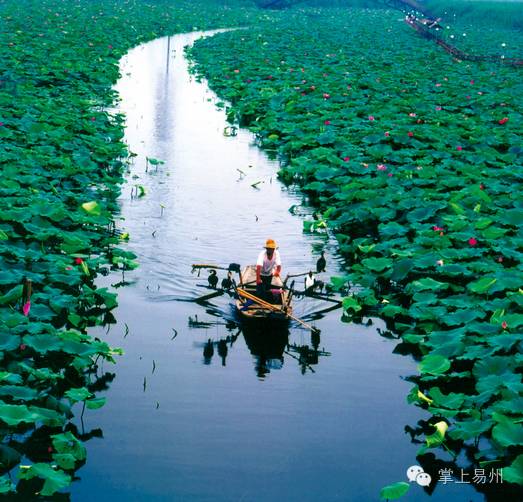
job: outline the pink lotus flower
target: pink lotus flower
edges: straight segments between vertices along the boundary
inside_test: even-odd
[[[96,119],[95,117],[91,117],[91,119],[90,120],[94,122]]]
[[[503,257],[501,256],[499,256],[497,260],[500,264],[501,263],[503,262]]]
[[[412,117],[416,117],[417,116],[416,113],[409,113],[409,116]]]
[[[392,177],[393,175],[393,174],[389,172],[387,175],[388,177]]]
[[[251,79],[247,79],[246,81],[247,83],[251,83],[253,81]]]
[[[66,270],[68,271],[73,270],[73,267],[71,266],[66,266],[65,269]]]
[[[468,241],[469,245],[473,247],[477,245],[477,240],[473,237],[469,238]]]
[[[437,111],[441,111],[442,109],[442,107],[440,106],[436,106],[435,109]]]
[[[458,151],[462,151],[463,147],[462,149],[462,146],[457,146],[456,149]]]
[[[508,325],[506,321],[503,321],[501,325],[503,329],[507,329],[508,327]]]
[[[408,134],[409,137],[413,137],[414,135],[415,134],[411,131],[409,131]]]
[[[375,117],[371,115],[368,117],[369,122],[370,121],[374,121],[375,119]]]
[[[439,260],[437,260],[436,263],[438,266],[442,266],[444,265],[444,261],[441,259]]]
[[[432,227],[434,231],[443,231],[444,229],[442,227],[436,226],[434,226]]]
[[[377,166],[377,170],[382,171],[388,170],[387,169],[386,165],[382,164],[378,164]]]
[[[346,162],[350,161],[350,157],[349,156],[345,156],[344,158],[343,156],[343,161]]]
[[[331,121],[329,120],[325,120],[324,123],[324,125],[331,125]]]
[[[485,186],[481,183],[479,186],[480,190],[484,190]]]
[[[21,344],[19,347],[20,350],[23,351],[27,348],[26,344]]]
[[[470,80],[470,84],[473,85],[474,85],[475,81],[474,83],[474,80]]]
[[[387,137],[391,136],[390,135],[390,132],[388,131],[387,131],[383,134]]]
[[[4,126],[4,123],[2,122],[0,122],[0,127]]]
[[[325,99],[329,99],[331,97],[330,94],[326,93],[323,93],[323,98]]]
[[[466,99],[470,100],[472,98],[470,97],[472,96],[468,95],[467,94]]]
[[[112,49],[113,47],[110,43],[108,46],[109,49]]]
[[[440,83],[436,83],[435,86],[437,87],[441,87],[442,84]]]
[[[497,122],[501,125],[506,124],[504,123],[508,122],[509,118],[507,117],[505,117],[501,119]]]
[[[311,90],[315,90],[316,89],[315,85],[311,85],[310,88]]]
[[[23,306],[23,313],[26,318],[29,314],[31,306],[31,302],[29,301],[27,301]]]
[[[78,264],[79,265],[83,263],[83,259],[79,257],[75,258],[75,264]]]

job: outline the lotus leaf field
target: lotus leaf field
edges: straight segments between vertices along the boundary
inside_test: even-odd
[[[523,207],[521,188],[523,149],[523,70],[503,65],[459,62],[409,31],[398,12],[384,10],[307,8],[283,13],[258,10],[249,2],[233,2],[225,8],[221,2],[6,0],[0,2],[0,345],[2,364],[0,371],[0,492],[11,500],[40,494],[43,498],[65,490],[86,458],[85,441],[101,432],[82,430],[74,419],[105,404],[97,394],[115,375],[102,369],[101,361],[114,362],[121,351],[88,334],[89,327],[114,323],[115,293],[96,285],[97,276],[136,268],[136,255],[120,245],[128,237],[117,228],[118,198],[130,153],[123,142],[124,118],[111,110],[117,99],[112,87],[118,78],[118,62],[130,47],[167,34],[222,27],[249,26],[198,42],[190,52],[195,71],[226,101],[229,121],[250,127],[265,149],[275,152],[282,161],[281,180],[299,185],[319,211],[320,219],[304,222],[306,232],[327,224],[347,262],[347,275],[331,278],[334,287],[350,286],[353,293],[344,299],[344,320],[358,321],[370,314],[383,316],[403,349],[419,358],[419,374],[411,377],[414,386],[407,400],[428,410],[430,418],[411,430],[420,443],[420,459],[434,454],[457,459],[464,465],[501,467],[507,485],[523,484],[522,307]],[[507,55],[523,42],[521,31],[485,32],[491,47],[510,42]],[[475,48],[472,26],[467,44]]]
[[[522,484],[523,436],[522,360],[523,296],[523,201],[521,194],[523,147],[523,82],[521,69],[497,64],[468,63],[455,60],[432,43],[418,38],[395,11],[352,10],[296,12],[270,27],[223,34],[197,42],[189,54],[195,61],[194,71],[207,79],[212,89],[229,102],[228,117],[255,131],[262,146],[278,155],[283,164],[279,177],[286,183],[298,183],[318,209],[319,219],[304,222],[306,231],[316,231],[324,221],[335,234],[348,265],[346,276],[331,278],[334,285],[353,288],[354,293],[343,300],[347,321],[378,311],[401,341],[400,348],[419,357],[419,374],[411,377],[414,386],[407,400],[427,410],[432,417],[413,431],[421,439],[420,458],[433,458],[436,447],[447,460],[466,454],[462,467],[481,466],[504,467],[504,481]],[[499,45],[505,38],[514,47],[523,47],[523,33],[499,30],[483,33],[485,47]]]

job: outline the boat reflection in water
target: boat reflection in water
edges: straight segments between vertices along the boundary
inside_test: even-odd
[[[288,345],[289,339],[289,332],[288,323],[282,322],[273,322],[266,320],[259,320],[255,322],[242,322],[242,330],[247,347],[255,359],[255,370],[258,377],[262,378],[272,370],[277,369],[281,369],[284,360],[283,355]]]
[[[203,356],[202,361],[204,365],[209,365],[218,359],[222,366],[226,366],[228,356],[241,334],[254,360],[254,368],[256,375],[260,378],[264,378],[273,370],[282,369],[285,358],[295,360],[298,364],[303,375],[308,371],[315,373],[314,366],[318,364],[321,357],[326,357],[332,354],[320,349],[320,334],[316,332],[310,333],[310,344],[304,343],[292,343],[289,339],[291,334],[289,322],[284,321],[258,320],[216,320],[202,321],[195,317],[189,317],[188,324],[191,329],[203,329],[207,330],[212,327],[223,326],[228,333],[218,338],[209,338],[204,342],[195,342],[195,346],[200,347]]]

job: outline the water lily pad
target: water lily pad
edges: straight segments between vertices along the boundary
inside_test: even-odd
[[[449,360],[447,358],[440,355],[426,355],[422,360],[418,366],[419,371],[422,373],[427,373],[433,375],[440,375],[448,371],[451,365]]]
[[[410,485],[406,482],[397,482],[387,486],[383,487],[380,491],[380,500],[396,500],[400,498],[406,494],[410,490]]]

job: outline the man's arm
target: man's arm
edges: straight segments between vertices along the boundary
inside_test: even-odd
[[[279,253],[280,252],[276,250],[275,253],[275,270],[273,274],[275,277],[279,277],[281,273],[281,258]]]

